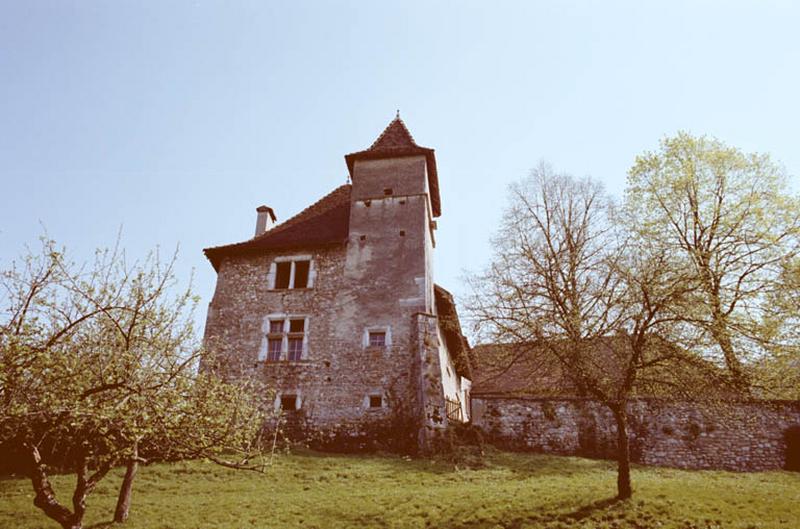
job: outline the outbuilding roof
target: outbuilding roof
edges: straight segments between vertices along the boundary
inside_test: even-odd
[[[348,154],[345,157],[349,173],[352,179],[355,162],[359,160],[371,160],[423,155],[426,159],[430,195],[433,217],[441,216],[441,203],[439,191],[438,177],[434,149],[418,146],[405,124],[398,115],[389,124],[368,149]]]
[[[246,241],[204,249],[204,253],[217,272],[222,259],[226,256],[305,247],[315,247],[342,244],[347,240],[349,232],[350,200],[351,185],[347,184],[339,187],[295,216],[260,235]]]
[[[586,391],[576,385],[575,381],[547,349],[555,347],[565,352],[569,346],[567,340],[552,340],[547,342],[481,344],[473,347],[473,380],[471,395],[515,397],[525,396],[544,397],[586,397]],[[713,390],[710,386],[719,385],[723,375],[713,364],[658,337],[653,337],[645,354],[650,367],[646,373],[640,373],[633,388],[634,395],[641,397],[657,397],[666,394],[674,396],[682,391],[678,388],[705,388],[704,393],[721,392],[726,390],[720,386]],[[595,337],[586,341],[587,354],[582,355],[586,363],[582,368],[597,379],[602,378],[606,384],[620,384],[631,353],[628,338],[624,336]]]

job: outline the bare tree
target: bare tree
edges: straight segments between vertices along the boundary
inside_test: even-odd
[[[555,173],[543,163],[526,180],[511,186],[511,200],[495,242],[495,258],[487,270],[471,279],[473,293],[467,306],[482,335],[515,351],[507,362],[515,362],[514,356],[526,355],[531,362],[555,363],[577,393],[595,399],[611,411],[617,428],[618,498],[625,499],[632,495],[628,425],[628,401],[638,392],[674,396],[688,386],[680,380],[702,366],[664,336],[675,336],[679,320],[674,316],[693,286],[685,276],[673,272],[668,253],[630,247],[615,215],[614,205],[597,182]]]
[[[17,448],[28,459],[28,471],[35,493],[34,504],[64,528],[81,528],[89,494],[115,465],[128,465],[114,518],[121,522],[127,517],[133,480],[139,462],[176,457],[206,456],[229,466],[250,468],[263,417],[251,388],[225,383],[208,374],[197,375],[197,363],[201,352],[194,334],[192,312],[196,300],[189,290],[175,291],[174,259],[162,264],[156,253],[144,262],[128,266],[121,250],[99,251],[91,265],[77,266],[65,258],[52,241],[44,240],[40,254],[32,254],[1,275],[4,292],[0,335],[0,442]],[[59,502],[49,482],[48,467],[55,465],[73,471],[77,477],[71,509]],[[223,459],[222,453],[240,453],[238,461]]]

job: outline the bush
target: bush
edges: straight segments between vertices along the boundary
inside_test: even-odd
[[[479,428],[467,423],[450,423],[446,429],[437,431],[431,443],[431,455],[433,459],[448,462],[459,468],[479,469],[485,467],[485,442]]]

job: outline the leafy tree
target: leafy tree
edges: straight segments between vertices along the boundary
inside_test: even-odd
[[[482,335],[514,352],[507,360],[510,366],[521,355],[542,365],[555,364],[570,383],[574,392],[597,400],[611,411],[617,427],[618,497],[624,500],[632,495],[627,405],[631,397],[642,392],[673,398],[701,385],[706,367],[668,339],[683,331],[674,315],[693,287],[687,277],[673,270],[668,253],[631,248],[615,214],[615,207],[600,185],[590,180],[555,173],[543,163],[524,181],[511,186],[511,200],[495,240],[493,262],[485,272],[471,278],[473,293],[467,306]]]
[[[662,141],[659,150],[639,156],[629,173],[625,204],[632,220],[630,225],[641,241],[648,241],[674,256],[672,265],[691,276],[696,284],[692,302],[687,304],[683,319],[706,335],[704,353],[710,358],[718,358],[724,362],[732,382],[744,394],[751,393],[754,381],[748,369],[770,352],[797,349],[797,306],[790,310],[780,301],[798,292],[792,278],[792,263],[800,250],[800,201],[789,193],[784,172],[765,155],[746,154],[715,139],[680,133]]]
[[[225,465],[242,468],[258,468],[249,461],[259,450],[258,437],[264,418],[252,385],[226,383],[207,373],[197,374],[197,363],[201,353],[193,327],[192,311],[196,301],[189,290],[175,293],[174,260],[162,264],[156,253],[142,263],[127,265],[122,251],[98,251],[93,264],[80,266],[68,260],[52,241],[45,240],[39,254],[29,254],[21,263],[2,273],[3,303],[0,324],[0,445],[14,447],[25,460],[35,494],[34,505],[64,528],[81,528],[89,494],[115,465],[128,465],[114,519],[124,522],[130,503],[132,482],[139,462],[185,457],[206,457]],[[48,480],[53,466],[74,472],[77,478],[70,509],[58,500]],[[223,454],[239,454],[238,460],[227,460]]]

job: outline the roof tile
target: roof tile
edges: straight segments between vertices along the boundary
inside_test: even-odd
[[[323,246],[343,243],[347,239],[349,232],[350,198],[351,186],[347,184],[339,187],[295,216],[260,235],[247,241],[204,249],[204,253],[218,272],[222,259],[226,256],[311,246]]]

